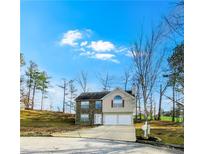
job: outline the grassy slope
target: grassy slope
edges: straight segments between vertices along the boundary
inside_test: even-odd
[[[161,120],[164,121],[172,121],[172,116],[161,116]],[[179,117],[175,117],[175,122],[182,122],[183,120],[183,119]],[[142,115],[142,119],[145,119],[144,116],[145,115]],[[151,119],[149,115],[148,117],[149,121]],[[138,118],[139,120],[139,116],[138,114]]]
[[[51,126],[49,125],[53,126],[53,124],[58,123],[74,124],[75,123],[75,119],[73,114],[66,114],[58,112],[45,111],[29,110],[22,110],[20,114],[21,126],[26,127],[39,127]]]
[[[172,144],[180,144],[178,145],[184,144],[184,127],[182,127],[180,123],[174,122],[175,123],[168,121],[150,121],[149,123],[151,127],[150,135],[153,136],[158,137],[162,139],[162,142]],[[135,124],[136,130],[136,136],[143,136],[143,132],[141,128],[141,127],[143,124],[143,122],[140,122]]]
[[[79,129],[83,126],[75,125],[75,119],[74,115],[70,114],[66,114],[58,112],[43,111],[29,110],[23,110],[21,111],[20,112],[20,120],[21,132],[21,136],[51,136],[51,134],[55,132],[70,131],[78,129]]]

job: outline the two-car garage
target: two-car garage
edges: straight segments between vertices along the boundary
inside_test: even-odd
[[[132,114],[104,114],[103,117],[103,124],[106,125],[131,125],[133,123],[132,120]]]

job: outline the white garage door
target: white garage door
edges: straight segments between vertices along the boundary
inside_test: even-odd
[[[131,115],[119,115],[118,118],[118,124],[123,125],[130,125],[131,123],[131,119],[132,121],[131,117],[132,119]]]
[[[103,124],[108,125],[131,125],[132,123],[132,115],[130,114],[104,114],[103,119],[104,117],[103,122]]]
[[[117,115],[104,115],[104,124],[111,125],[116,125],[117,123]]]

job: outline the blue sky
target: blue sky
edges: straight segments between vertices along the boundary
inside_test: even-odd
[[[95,76],[99,73],[103,73],[107,72],[116,77],[115,82],[112,86],[121,86],[120,77],[125,69],[132,67],[132,60],[129,54],[129,49],[132,43],[134,42],[141,30],[143,24],[143,30],[145,34],[149,34],[150,28],[161,20],[162,16],[167,15],[172,7],[172,1],[100,1],[96,2],[92,1],[30,1],[21,0],[21,33],[21,52],[24,54],[26,61],[32,60],[38,64],[41,69],[46,71],[52,78],[54,85],[60,83],[61,78],[73,79],[77,77],[80,71],[88,71],[89,90],[94,91],[98,90],[101,88]],[[62,97],[59,92],[54,101],[59,101]]]

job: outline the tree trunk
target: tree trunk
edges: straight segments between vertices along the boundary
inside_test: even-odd
[[[139,119],[141,120],[142,119],[141,108],[141,103],[139,98]]]
[[[159,105],[158,116],[158,120],[161,120],[161,111],[162,97],[162,85],[160,85],[160,92]]]
[[[151,104],[150,109],[150,120],[153,120],[153,106],[152,97],[150,100],[150,106]]]
[[[143,93],[143,95],[144,107],[145,114],[144,115],[145,117],[145,121],[147,124],[146,134],[147,136],[145,136],[147,139],[148,135],[148,116],[147,105],[147,101],[146,90],[143,91],[142,89]]]
[[[36,88],[36,84],[35,82],[33,89],[33,94],[32,101],[32,105],[31,109],[33,110],[34,108],[34,104],[35,92]]]
[[[135,97],[136,109],[136,122],[138,119],[138,115],[137,106],[138,100],[136,96]]]
[[[154,120],[156,120],[156,103],[154,103]]]
[[[63,103],[63,113],[65,113],[65,86],[66,86],[64,82],[64,90]]]
[[[172,119],[173,123],[175,120],[175,84],[173,84],[173,106]]]
[[[70,99],[70,111],[69,111],[71,114],[71,107],[72,101]]]
[[[30,99],[31,87],[31,77],[29,77],[29,84],[28,97],[28,104],[27,108],[29,108],[30,103]]]
[[[70,114],[71,112],[72,103],[73,97],[73,93],[71,91],[71,95],[70,104]]]
[[[30,104],[30,92],[31,88],[29,87],[28,95],[28,99],[27,103],[26,108],[29,108]]]
[[[42,91],[41,104],[41,110],[43,110],[43,104],[44,94],[44,90],[42,90]]]

